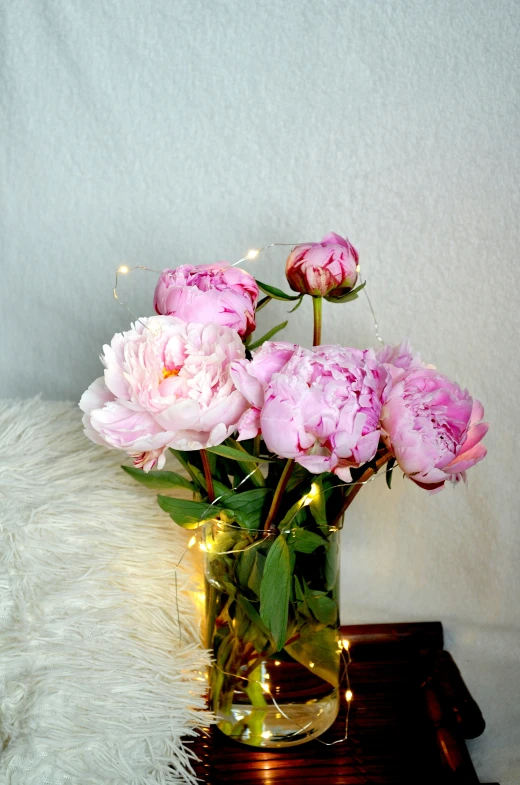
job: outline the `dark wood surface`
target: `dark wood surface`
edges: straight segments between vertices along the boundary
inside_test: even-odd
[[[475,785],[479,783],[464,740],[480,735],[484,729],[484,722],[479,709],[469,693],[455,664],[448,653],[443,651],[442,625],[438,622],[414,624],[359,625],[342,628],[342,636],[349,639],[352,661],[348,670],[353,697],[351,705],[348,740],[329,748],[315,741],[285,750],[259,750],[231,741],[213,727],[194,742],[192,748],[201,761],[194,768],[202,783],[213,785],[240,783],[247,785],[445,785]],[[344,736],[346,706],[343,702],[336,724],[321,738],[327,742]]]

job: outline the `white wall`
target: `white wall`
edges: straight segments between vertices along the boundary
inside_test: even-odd
[[[2,187],[1,238],[2,395],[76,399],[100,371],[98,352],[114,331],[126,328],[130,316],[112,300],[114,269],[122,262],[156,267],[226,258],[235,261],[250,246],[315,239],[330,230],[347,233],[358,249],[385,340],[394,341],[407,334],[426,359],[456,379],[484,402],[491,429],[487,462],[470,472],[470,486],[430,496],[397,477],[391,497],[380,480],[359,497],[345,530],[344,619],[437,618],[520,627],[518,504],[516,458],[519,376],[517,347],[520,142],[519,58],[520,4],[514,0],[460,0],[356,2],[347,0],[285,2],[154,0],[8,2],[2,6],[0,175]],[[365,300],[351,305],[326,308],[325,340],[364,346],[375,342]],[[150,312],[154,277],[138,271],[124,281],[121,294],[140,315]],[[293,317],[287,338],[310,340],[309,304]],[[282,253],[261,264],[263,277],[282,282]]]

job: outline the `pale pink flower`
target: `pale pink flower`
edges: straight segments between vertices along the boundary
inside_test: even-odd
[[[126,451],[134,460],[135,464],[147,471],[155,465],[160,468],[164,463],[164,451],[168,447],[184,450],[200,449],[220,444],[235,430],[239,420],[248,407],[247,401],[235,387],[230,375],[230,363],[244,357],[245,349],[236,331],[216,324],[189,324],[175,317],[159,316],[140,319],[126,332],[115,335],[101,358],[105,368],[105,376],[96,380],[82,396],[79,407],[85,412],[83,419],[86,435],[97,443]]]
[[[294,246],[286,261],[286,276],[291,288],[296,291],[315,296],[325,296],[332,299],[342,296],[354,288],[357,278],[358,253],[348,240],[334,233],[329,233],[320,242]]]
[[[421,359],[419,354],[413,352],[409,341],[405,339],[399,344],[394,346],[390,345],[384,345],[377,353],[378,362],[388,365],[393,377],[401,375],[400,371],[406,371],[413,367],[425,367]],[[395,368],[398,373],[394,373]]]
[[[281,370],[287,363],[296,351],[300,349],[298,345],[286,342],[266,341],[261,348],[254,352],[251,360],[232,363],[231,371],[232,377],[236,385],[254,408],[260,410],[264,403],[265,397],[264,393],[273,375]]]
[[[272,344],[268,342],[256,353],[251,361],[240,361],[233,364],[231,373],[237,387],[246,397],[254,409],[254,414],[247,413],[239,424],[239,438],[252,438],[260,429],[267,448],[281,457],[292,458],[313,473],[333,472],[346,482],[351,481],[350,469],[370,461],[376,453],[380,436],[379,420],[382,394],[388,380],[388,372],[377,360],[372,350],[349,349],[338,346],[321,346],[309,349],[285,343]]]
[[[456,482],[465,478],[466,470],[484,458],[488,450],[480,443],[488,429],[488,424],[481,422],[484,412],[481,403],[473,400],[468,392],[432,368],[412,365],[393,381],[381,413],[381,424],[385,441],[394,454],[399,466],[415,483],[432,491],[441,489],[447,479]]]
[[[245,339],[255,328],[255,310],[259,292],[255,279],[248,272],[229,265],[226,261],[212,264],[200,265],[182,265],[174,269],[164,269],[156,286],[154,297],[154,308],[158,314],[176,316],[186,322],[214,323],[235,329]]]

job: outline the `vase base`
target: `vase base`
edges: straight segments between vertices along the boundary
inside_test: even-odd
[[[335,721],[339,708],[339,691],[334,689],[325,697],[303,703],[278,703],[278,706],[270,705],[263,708],[255,708],[242,704],[233,704],[229,715],[218,719],[217,726],[226,736],[242,743],[259,748],[284,748],[303,744],[323,734]]]

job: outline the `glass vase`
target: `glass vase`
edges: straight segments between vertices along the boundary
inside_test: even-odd
[[[339,677],[341,645],[339,639],[339,533],[337,528],[324,526],[318,533],[300,534],[303,530],[269,534],[215,521],[204,525],[201,544],[205,554],[206,645],[212,651],[214,661],[209,674],[209,704],[216,717],[218,728],[230,738],[255,747],[288,747],[304,743],[320,735],[333,724],[339,709]],[[269,587],[262,583],[265,565],[271,549],[280,546],[280,535],[284,540],[283,551],[289,558],[290,579],[285,584],[286,591],[269,597]],[[265,622],[267,602],[274,603],[282,616],[286,613],[287,626],[277,644]]]

